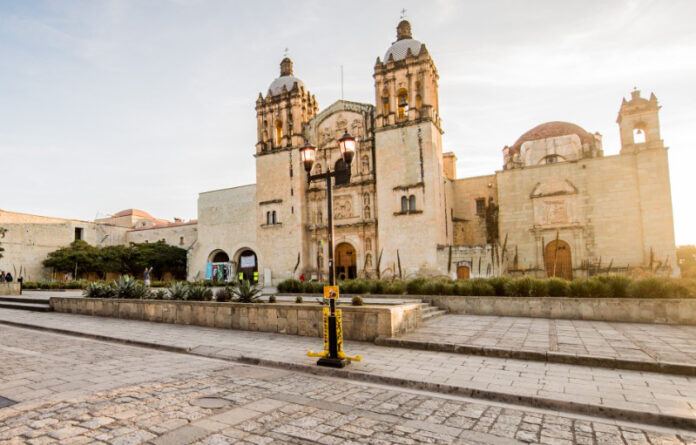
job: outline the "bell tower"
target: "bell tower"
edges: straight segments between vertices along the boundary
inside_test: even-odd
[[[664,144],[660,137],[660,133],[658,113],[660,108],[656,96],[652,92],[648,101],[641,97],[639,90],[635,89],[631,92],[631,100],[627,101],[623,98],[616,122],[619,124],[621,139],[621,153],[635,153],[647,149],[664,148]]]
[[[446,178],[443,171],[442,136],[438,97],[438,73],[434,62],[424,44],[413,38],[411,24],[403,19],[397,26],[396,40],[385,53],[383,60],[377,59],[374,70],[376,104],[375,115],[375,163],[377,195],[378,229],[383,267],[396,269],[400,263],[403,274],[436,272],[438,267],[437,246],[451,244],[452,236],[452,222],[447,216],[451,212],[446,207]],[[411,242],[417,233],[419,243]]]
[[[256,102],[257,130],[256,157],[256,243],[260,251],[259,264],[263,271],[264,279],[268,280],[267,274],[272,270],[274,275],[270,279],[275,282],[291,277],[298,260],[307,258],[305,234],[306,212],[304,171],[299,158],[299,148],[304,145],[303,127],[316,115],[318,107],[316,99],[306,88],[303,81],[294,75],[292,59],[285,57],[280,64],[280,76],[272,81],[265,96],[260,93]]]

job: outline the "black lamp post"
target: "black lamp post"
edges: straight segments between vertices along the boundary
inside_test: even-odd
[[[334,240],[332,193],[332,183],[331,178],[350,178],[350,166],[354,157],[356,148],[356,140],[346,130],[338,142],[342,158],[348,171],[344,172],[333,171],[329,169],[324,173],[312,175],[311,170],[316,159],[316,148],[307,142],[300,150],[300,158],[307,173],[307,182],[326,180],[328,227],[328,240],[329,286],[336,285],[334,258]],[[330,307],[329,322],[329,356],[319,358],[317,364],[321,366],[338,367],[343,368],[349,362],[344,358],[340,357],[336,332],[336,298],[329,298]]]

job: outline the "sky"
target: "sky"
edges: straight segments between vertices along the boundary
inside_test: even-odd
[[[209,1],[197,0],[99,1],[2,1],[0,7],[0,209],[25,213],[90,220],[128,208],[140,208],[159,218],[196,218],[197,193],[255,182],[256,100],[278,74],[285,47],[294,62],[294,72],[317,98],[321,110],[341,98],[341,65],[343,65],[345,100],[374,103],[373,67],[395,39],[402,8],[411,23],[414,37],[426,44],[438,68],[444,150],[456,152],[459,177],[489,174],[502,168],[502,149],[532,127],[547,121],[567,121],[603,135],[604,155],[618,154],[620,146],[616,117],[622,100],[637,86],[646,98],[654,91],[662,107],[660,117],[662,138],[668,147],[677,244],[696,244],[693,171],[696,160],[692,140],[696,127],[696,1],[580,0],[392,1]]]

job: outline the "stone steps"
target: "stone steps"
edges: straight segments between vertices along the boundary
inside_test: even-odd
[[[53,310],[50,305],[48,299],[25,298],[19,297],[0,297],[0,308],[34,311],[43,312],[49,312]]]
[[[442,310],[435,306],[433,306],[429,303],[425,303],[421,302],[420,305],[421,305],[422,319],[424,321],[430,320],[434,318],[438,317],[447,313],[448,311]]]

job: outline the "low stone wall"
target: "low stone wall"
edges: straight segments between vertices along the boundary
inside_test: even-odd
[[[13,295],[19,295],[20,293],[20,287],[19,283],[12,282],[10,283],[0,283],[0,296]]]
[[[585,298],[545,297],[539,298],[459,296],[434,296],[417,296],[423,300],[455,314],[550,318],[644,323],[684,324],[696,325],[696,298],[688,299],[646,299],[624,298]]]
[[[147,300],[71,298],[59,297],[51,297],[50,302],[54,311],[59,312],[199,326],[269,332],[318,337],[323,336],[322,308],[319,304],[269,303],[254,304]],[[342,313],[344,338],[349,340],[372,341],[379,336],[394,337],[420,327],[422,316],[420,304],[407,302],[399,305],[381,306],[340,306]]]

